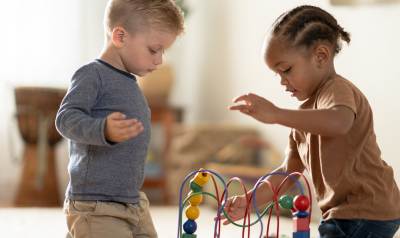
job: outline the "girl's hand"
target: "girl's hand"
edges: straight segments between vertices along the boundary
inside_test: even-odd
[[[269,101],[255,94],[250,93],[248,94],[239,96],[233,99],[234,104],[243,100],[246,104],[239,105],[233,106],[229,106],[229,110],[238,110],[244,114],[248,115],[252,117],[261,122],[268,124],[273,124],[277,122],[277,115],[279,112],[281,110]]]
[[[237,221],[243,219],[246,214],[246,211],[247,203],[245,195],[240,195],[242,196],[235,196],[228,199],[224,206],[224,209],[227,214],[232,221]],[[223,225],[227,225],[231,222],[225,218],[227,217],[222,213],[220,217],[221,221],[223,221]],[[217,217],[214,217],[214,221],[216,221]]]
[[[139,122],[135,119],[124,120],[127,116],[123,114],[118,112],[114,112],[116,113],[113,113],[108,116],[106,121],[104,133],[107,140],[113,142],[121,142],[127,140],[136,136],[143,131],[143,127],[141,122]]]

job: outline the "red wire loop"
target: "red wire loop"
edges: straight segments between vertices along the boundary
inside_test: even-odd
[[[275,193],[275,191],[272,185],[269,181],[265,180],[262,180],[260,184],[263,183],[268,183],[273,193],[277,211],[277,236],[275,237],[279,237],[279,209],[277,197],[276,198],[277,193]],[[275,206],[271,206],[270,210],[269,215],[267,226],[266,233],[266,237],[268,237],[269,230],[270,220],[272,213],[273,207]]]
[[[299,172],[293,172],[290,174],[291,176],[295,174],[302,176],[306,183],[308,190],[310,203],[309,210],[309,225],[311,220],[312,205],[312,201],[311,192],[309,184],[307,180],[303,174]],[[286,182],[288,178],[290,178],[288,175],[282,182],[277,191],[277,194],[279,194],[279,192],[284,183]]]
[[[206,173],[210,174],[211,177],[214,183],[215,190],[216,192],[217,200],[218,202],[219,200],[219,195],[217,185],[214,177],[211,173],[205,172]],[[222,220],[218,219],[218,237],[220,237],[220,235],[221,221]],[[218,204],[218,210],[216,210],[219,211],[220,210],[220,206],[219,201]],[[216,234],[214,232],[214,238],[216,238]],[[218,216],[218,212],[217,213],[217,217]]]
[[[253,192],[248,198],[247,190],[242,180],[237,177],[233,177],[226,185],[227,188],[234,179],[240,182],[245,193],[246,197],[246,207],[244,219],[243,226],[246,226],[246,218],[247,220],[248,234],[248,238],[250,238],[250,202],[253,196]],[[284,184],[290,176],[287,176],[282,182],[279,187],[276,193],[271,183],[266,180],[262,180],[260,184],[263,183],[267,183],[270,187],[273,193],[274,197],[275,204],[277,212],[277,237],[279,237],[279,208],[277,196],[280,190]],[[218,209],[217,216],[220,209],[221,209],[220,204],[224,199],[225,194],[227,190],[224,190],[220,199],[216,182],[214,176],[208,172],[203,172],[211,175],[213,181],[216,193],[218,204]],[[298,172],[294,172],[290,174],[291,176],[295,174],[302,176],[306,183],[308,190],[310,203],[309,210],[309,224],[311,220],[312,204],[311,193],[309,184],[307,180],[303,174]],[[269,215],[266,232],[266,237],[268,237],[270,221],[271,216],[274,205],[270,209]],[[220,237],[221,220],[218,216],[218,237]],[[244,238],[245,230],[246,227],[243,227],[242,234],[242,238]],[[214,238],[216,238],[216,234],[214,234]]]
[[[240,178],[236,177],[232,177],[229,182],[228,181],[227,185],[226,185],[228,189],[228,187],[233,180],[236,180],[240,182],[244,191],[244,192],[246,196],[246,207],[244,219],[243,226],[247,225],[246,224],[246,217],[248,220],[248,226],[247,224],[248,230],[248,237],[250,238],[250,218],[249,205],[249,201],[247,193],[247,190],[243,182]],[[226,192],[225,189],[222,195],[220,203],[221,202],[222,204],[222,202]],[[245,231],[245,227],[243,227],[242,233],[242,237],[244,238]]]

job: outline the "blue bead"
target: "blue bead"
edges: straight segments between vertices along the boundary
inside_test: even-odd
[[[293,234],[293,238],[310,238],[310,232],[308,231],[294,231]]]
[[[293,212],[293,216],[299,217],[300,218],[304,218],[309,216],[309,213],[308,213],[304,211],[298,211],[294,213]]]
[[[184,231],[188,234],[193,234],[197,229],[197,224],[194,220],[190,220],[190,219],[186,221],[183,226]]]

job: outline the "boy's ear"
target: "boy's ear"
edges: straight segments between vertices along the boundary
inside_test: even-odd
[[[314,51],[314,56],[317,63],[317,66],[320,68],[324,67],[324,65],[328,62],[329,62],[331,56],[331,52],[329,48],[327,46],[323,45],[318,45],[316,49]]]
[[[121,27],[117,27],[113,29],[112,36],[112,40],[114,44],[117,48],[121,48],[124,47],[125,43],[125,39],[127,35],[127,33],[125,29]]]

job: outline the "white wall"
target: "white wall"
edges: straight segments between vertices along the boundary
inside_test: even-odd
[[[362,90],[369,100],[374,112],[376,133],[382,152],[382,157],[394,168],[396,181],[400,182],[400,163],[397,159],[396,138],[400,131],[397,121],[400,113],[396,108],[396,103],[400,101],[400,94],[396,92],[400,85],[400,71],[398,55],[400,54],[400,32],[397,27],[400,22],[400,3],[348,7],[331,7],[328,0],[314,0],[302,1],[296,0],[276,1],[252,0],[188,0],[192,9],[186,23],[187,34],[169,50],[166,61],[174,66],[176,79],[170,100],[173,105],[184,107],[186,122],[191,124],[203,122],[218,123],[232,122],[241,125],[251,125],[258,128],[269,141],[283,153],[287,141],[288,129],[277,125],[264,125],[237,112],[232,112],[227,109],[234,97],[241,94],[252,92],[267,98],[278,106],[288,108],[295,108],[300,104],[285,93],[273,73],[264,65],[260,54],[263,37],[274,20],[285,11],[300,4],[309,4],[319,6],[332,13],[341,25],[353,35],[350,47],[345,46],[336,61],[337,72],[352,81]],[[14,37],[0,37],[0,52],[2,52],[0,80],[0,106],[3,110],[0,119],[0,150],[3,156],[0,160],[0,201],[12,202],[21,167],[12,165],[10,157],[10,145],[7,136],[11,115],[14,108],[12,87],[21,84],[67,87],[74,71],[82,64],[98,56],[103,44],[102,17],[106,0],[71,0],[62,4],[49,0],[41,0],[34,3],[27,1],[12,1],[25,3],[22,15],[20,10],[21,4],[9,3],[7,9],[0,5],[0,21],[2,32]],[[66,140],[58,146],[58,166],[62,194],[68,181],[66,166],[68,161]],[[15,145],[21,147],[20,141],[14,139]],[[17,27],[6,22],[17,22]],[[19,137],[14,130],[14,138]],[[28,16],[27,20],[19,16]]]

